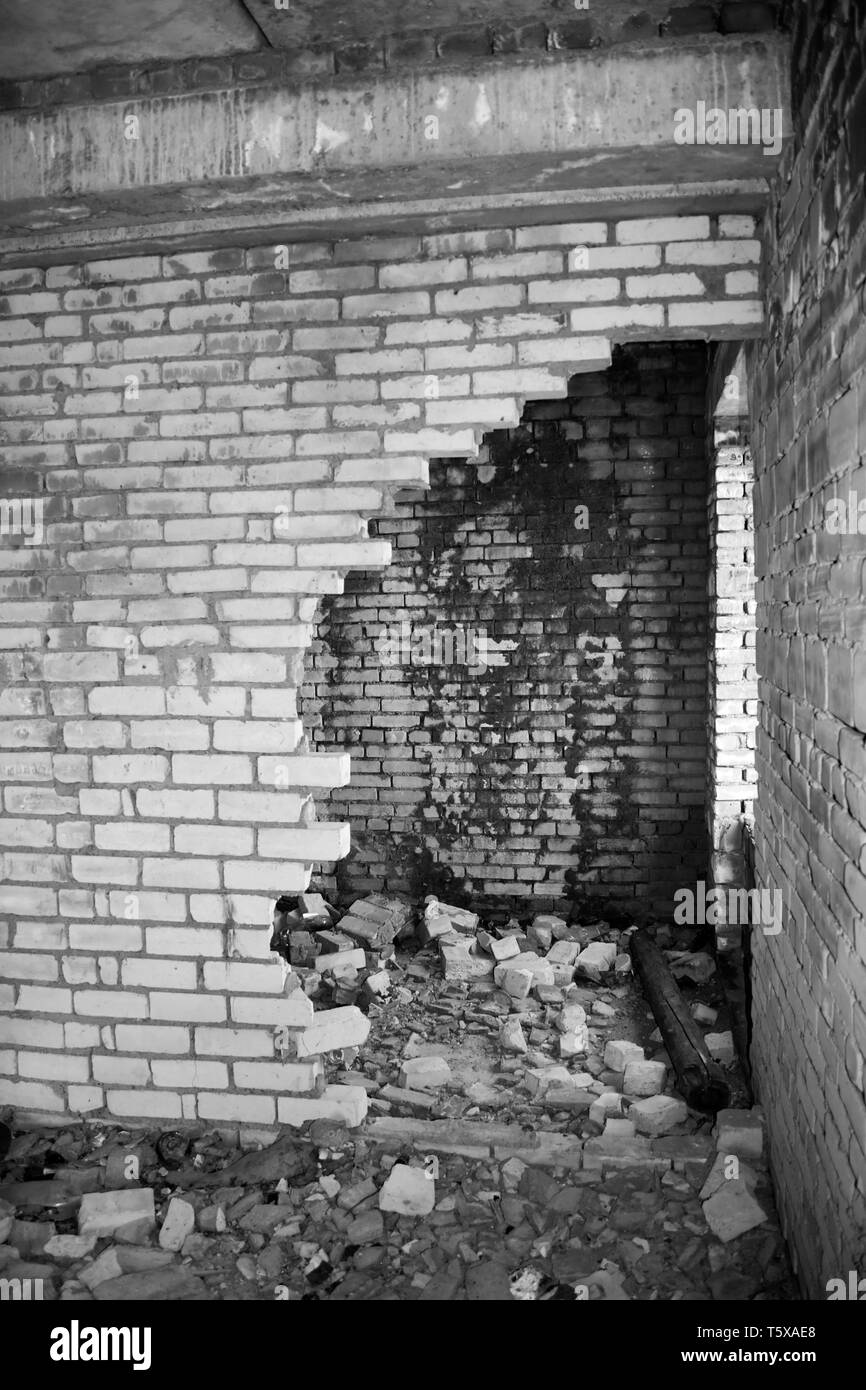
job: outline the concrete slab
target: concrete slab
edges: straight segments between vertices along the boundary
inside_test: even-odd
[[[787,41],[780,35],[633,44],[613,49],[510,61],[480,60],[470,67],[366,74],[364,78],[310,82],[288,91],[282,86],[239,87],[120,102],[101,102],[0,115],[0,254],[88,249],[164,239],[175,252],[186,236],[213,245],[215,233],[246,224],[280,226],[282,237],[357,223],[390,210],[389,231],[405,217],[437,215],[471,217],[507,200],[511,218],[521,204],[558,209],[547,220],[561,218],[563,206],[634,199],[638,186],[667,199],[719,194],[723,184],[760,201],[778,161],[759,144],[686,145],[675,142],[676,111],[711,105],[781,110],[783,137],[790,136]]]

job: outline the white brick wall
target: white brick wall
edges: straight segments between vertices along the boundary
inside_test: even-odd
[[[246,272],[224,274],[218,255],[144,256],[35,271],[31,290],[17,291],[0,271],[0,388],[9,422],[0,451],[4,496],[44,502],[42,543],[0,546],[0,779],[3,785],[1,920],[8,924],[0,1039],[8,1053],[0,1101],[38,1112],[295,1124],[313,1101],[281,1098],[287,1072],[274,1058],[272,1028],[298,1025],[299,1000],[285,997],[281,966],[261,957],[274,897],[306,887],[312,869],[347,852],[348,825],[314,819],[313,800],[350,780],[349,756],[309,752],[294,700],[321,593],[339,593],[347,570],[387,566],[391,546],[368,534],[368,521],[388,509],[391,489],[426,485],[429,456],[475,456],[486,428],[516,422],[526,398],[565,395],[569,374],[607,365],[612,339],[757,333],[761,316],[753,279],[758,252],[751,218],[727,215],[584,223],[410,237],[397,258],[388,239],[305,247],[284,274],[261,273],[263,248],[248,252]],[[358,1099],[332,1087],[324,1104],[333,1113],[357,1114]],[[122,306],[122,288],[135,284],[135,307]]]

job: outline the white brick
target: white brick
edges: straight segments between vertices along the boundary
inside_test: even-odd
[[[195,1042],[194,1049],[197,1054],[207,1056],[248,1057],[272,1060],[274,1056],[275,1040],[272,1032],[259,1028],[244,1028],[238,1029],[201,1027],[195,1029]],[[312,1005],[310,1012],[312,1017]]]
[[[686,242],[680,245],[673,245],[666,248],[665,258],[667,265],[695,265],[714,266],[732,264],[757,264],[760,260],[760,242],[756,240],[738,241],[731,240],[702,243]]]
[[[164,757],[139,754],[131,754],[123,756],[107,755],[93,757],[93,777],[96,782],[119,783],[125,784],[151,782],[162,783],[167,779],[169,767],[168,759]]]
[[[758,274],[754,271],[737,271],[726,274],[725,279],[725,293],[729,295],[750,295],[754,296],[758,294],[759,286]]]
[[[117,1018],[141,1018],[145,1012],[146,1000],[142,994],[109,989],[99,990],[76,990],[74,998],[76,1014],[94,1017]]]
[[[336,467],[335,478],[336,483],[378,482],[384,485],[397,483],[407,486],[427,487],[429,483],[429,464],[427,459],[414,456],[407,456],[403,458],[345,460],[339,461]]]
[[[81,682],[88,683],[117,681],[119,672],[117,655],[88,652],[67,651],[46,654],[41,657],[42,671],[42,679],[49,682]]]
[[[521,279],[537,275],[554,275],[562,273],[564,266],[563,250],[532,250],[524,253],[483,256],[473,256],[471,260],[473,279],[479,281],[486,281],[506,277]]]
[[[64,1044],[67,1049],[85,1048],[91,1050],[100,1046],[100,1028],[95,1024],[65,1023],[63,1026]]]
[[[130,740],[133,748],[156,748],[169,750],[200,751],[209,748],[209,729],[207,725],[194,720],[171,719],[167,720],[133,720],[130,725]]]
[[[275,1103],[273,1097],[259,1096],[222,1095],[212,1092],[205,1092],[197,1097],[198,1117],[203,1120],[226,1121],[268,1124],[273,1124],[275,1119]]]
[[[92,690],[88,696],[88,709],[92,714],[105,715],[121,715],[125,718],[137,715],[162,715],[165,711],[165,693],[159,688],[122,686],[120,687],[102,687]]]
[[[66,720],[63,727],[63,737],[67,748],[123,748],[127,742],[124,727],[121,723],[104,720],[83,721]]]
[[[138,1089],[133,1091],[107,1091],[106,1096],[106,1105],[110,1113],[122,1117],[127,1116],[135,1118],[148,1117],[163,1119],[181,1119],[183,1115],[180,1096],[173,1092]]]
[[[153,892],[137,892],[133,894],[112,891],[109,895],[109,911],[118,917],[124,917],[129,909],[134,909],[136,918],[177,921],[185,921],[187,914],[186,898],[184,894]]]
[[[310,1057],[316,1054],[362,1045],[366,1040],[370,1030],[370,1020],[356,1007],[351,1005],[318,1012],[312,1024],[298,1034],[296,1040],[298,1058]]]
[[[85,984],[96,985],[98,981],[97,976],[97,965],[95,959],[91,957],[82,957],[72,956],[63,960],[63,977],[66,982],[73,984]],[[110,980],[104,983],[112,983]]]
[[[566,364],[570,372],[604,370],[611,364],[611,342],[605,338],[570,337],[555,339],[532,339],[518,345],[518,357],[521,364],[529,365],[561,362]]]
[[[76,882],[85,883],[127,885],[135,885],[138,880],[138,861],[132,858],[116,856],[108,857],[71,855],[72,876]]]
[[[196,860],[173,858],[145,859],[142,865],[142,882],[145,887],[175,887],[179,888],[216,889],[220,888],[218,863],[204,860]]]
[[[174,833],[174,847],[176,852],[217,857],[222,855],[239,856],[253,853],[254,839],[252,829],[244,827],[224,827],[205,825],[177,826]]]
[[[142,950],[143,935],[141,928],[127,923],[90,924],[72,923],[69,928],[70,946],[72,950],[115,951],[125,954]]]
[[[219,791],[218,796],[218,819],[225,821],[237,821],[258,823],[267,822],[289,825],[295,824],[299,819],[306,799],[291,791],[263,792]]]
[[[190,897],[190,914],[194,922],[222,925],[228,920],[226,899],[220,894],[202,894],[192,893]],[[261,911],[255,921],[268,920],[271,914],[271,901],[265,898]],[[240,920],[233,905],[231,915],[235,921]]]
[[[32,916],[55,916],[57,912],[57,893],[55,889],[40,889],[32,885],[20,886],[6,883],[0,885],[0,911],[11,915]]]
[[[53,957],[42,955],[17,952],[3,952],[3,975],[11,980],[52,981],[57,980],[59,972],[57,962]]]
[[[191,928],[184,926],[174,927],[147,927],[146,932],[146,940],[148,955],[157,955],[218,958],[223,954],[224,934],[220,930],[208,928]]]
[[[171,789],[162,791],[142,788],[136,793],[136,806],[141,815],[185,820],[190,819],[211,820],[214,815],[215,801],[213,792],[205,790],[184,791]]]
[[[235,1085],[245,1089],[258,1089],[297,1093],[314,1092],[324,1073],[321,1058],[315,1057],[309,1062],[234,1062],[233,1069]]]
[[[661,328],[664,323],[664,307],[660,304],[632,304],[627,306],[614,306],[574,310],[570,312],[570,325],[573,332],[597,333],[625,328]]]
[[[389,542],[382,540],[336,541],[317,543],[299,544],[297,548],[297,560],[299,565],[312,567],[358,569],[383,568],[391,562],[392,549]],[[415,436],[391,436],[402,440],[398,452],[404,452],[406,447],[414,447]],[[406,438],[413,440],[412,446],[402,442]]]
[[[117,824],[97,825],[94,830],[94,841],[97,848],[104,850],[137,850],[141,852],[166,853],[170,850],[170,834],[168,826],[160,824],[150,824],[136,820],[129,824]]]
[[[344,1121],[352,1129],[362,1124],[367,1112],[368,1101],[366,1091],[361,1087],[332,1085],[326,1087],[322,1096],[316,1099],[277,1097],[277,1110],[280,1123],[299,1128],[309,1120],[321,1118]]]
[[[64,1045],[63,1024],[48,1021],[24,1019],[13,1017],[0,1017],[0,1044],[8,1044],[41,1048],[63,1049]]]
[[[115,1030],[115,1039],[118,1050],[146,1055],[155,1053],[188,1055],[190,1046],[190,1034],[188,1028],[144,1024],[132,1025],[118,1024]]]
[[[295,859],[313,863],[333,861],[342,858],[350,852],[350,825],[344,822],[317,822],[305,828],[288,828],[276,830],[262,830],[258,832],[258,853],[265,857]]]
[[[170,687],[166,693],[166,712],[173,717],[237,718],[242,716],[245,709],[246,693],[245,689],[232,689],[210,690],[206,696],[186,687]]]
[[[121,1057],[113,1055],[94,1055],[93,1060],[93,1074],[96,1081],[111,1085],[148,1086],[151,1078],[150,1065],[146,1059],[131,1057]]]
[[[431,425],[466,423],[485,428],[514,428],[520,423],[521,407],[515,399],[507,398],[484,400],[478,398],[464,402],[441,401],[428,403],[425,409],[426,422]]]
[[[716,327],[725,325],[758,324],[763,323],[763,304],[758,300],[739,301],[731,300],[711,303],[668,304],[668,322],[671,327]]]
[[[275,961],[267,965],[256,965],[225,961],[213,962],[207,961],[204,966],[204,981],[206,990],[271,994],[280,994],[283,990],[283,973],[279,962]]]
[[[239,721],[217,720],[213,727],[214,749],[225,751],[272,753],[292,752],[297,745],[302,728],[300,722],[288,719],[280,721],[256,720],[247,722]]]
[[[702,295],[706,293],[705,286],[698,276],[692,273],[666,274],[640,276],[627,276],[626,281],[626,293],[629,298],[636,299],[670,298],[686,295]]]
[[[80,811],[84,816],[106,817],[119,816],[121,811],[121,796],[118,790],[95,788],[82,788],[79,794]]]
[[[19,922],[15,928],[14,941],[17,950],[65,950],[68,945],[68,936],[65,926],[59,923]]]
[[[73,1085],[68,1086],[68,1108],[74,1114],[84,1114],[103,1109],[105,1104],[104,1092],[100,1087],[94,1086]]]
[[[89,1058],[82,1056],[20,1051],[18,1055],[18,1072],[22,1079],[28,1078],[82,1083],[90,1080]]]
[[[348,785],[350,778],[350,755],[342,753],[313,753],[305,755],[289,755],[278,757],[263,756],[258,759],[258,781],[265,786],[284,785],[288,787],[331,788]]]
[[[609,247],[587,247],[587,270],[594,272],[606,270],[637,269],[659,267],[663,258],[660,245],[625,245]]]
[[[749,238],[754,237],[756,226],[755,218],[748,215],[733,215],[729,214],[719,216],[719,232],[722,237]]]
[[[616,241],[621,244],[686,241],[709,237],[710,231],[709,218],[705,216],[635,219],[616,223]]]
[[[520,249],[551,245],[573,246],[578,245],[606,243],[608,234],[608,223],[602,222],[557,224],[519,228],[516,233],[515,244]]]
[[[150,1017],[155,1020],[160,1020],[197,1023],[217,1023],[225,1020],[227,1014],[226,999],[221,996],[209,996],[198,994],[152,992],[149,997],[150,1001]]]
[[[4,1078],[0,1080],[0,1105],[8,1105],[17,1109],[35,1112],[55,1113],[64,1111],[66,1107],[64,1098],[58,1090],[53,1089],[51,1085],[34,1081],[19,1081]]]
[[[196,986],[196,965],[193,961],[152,958],[127,960],[123,962],[121,972],[123,985],[130,987],[142,986],[169,989],[194,990]]]
[[[284,1026],[292,1028],[305,1027],[314,1018],[314,1010],[311,1000],[298,989],[286,998],[253,998],[235,997],[231,999],[231,1018],[236,1023],[271,1026]]]
[[[221,754],[199,755],[193,754],[187,755],[179,754],[172,757],[172,775],[175,782],[182,784],[186,783],[198,786],[202,784],[221,785],[249,784],[252,780],[252,759],[239,755],[227,755]]]
[[[174,1061],[155,1059],[152,1063],[154,1085],[169,1087],[192,1088],[199,1087],[221,1090],[228,1089],[228,1068],[226,1064],[212,1061]]]
[[[585,277],[552,281],[536,281],[529,284],[527,301],[531,304],[582,303],[615,301],[620,296],[620,281],[615,277]]]

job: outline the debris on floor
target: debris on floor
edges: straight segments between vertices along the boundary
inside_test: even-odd
[[[276,904],[273,946],[284,959],[293,1026],[278,1030],[292,1124],[280,1134],[190,1125],[161,1133],[94,1122],[53,1130],[16,1130],[0,1170],[0,1276],[42,1279],[46,1297],[78,1301],[111,1299],[612,1300],[796,1299],[768,1176],[761,1112],[752,1107],[730,1048],[725,998],[698,930],[660,928],[654,937],[683,993],[681,1005],[725,1079],[732,1103],[714,1115],[691,1108],[676,1089],[671,1059],[631,968],[632,927],[618,928],[599,915],[571,921],[549,914],[498,923],[430,897],[422,908],[381,894],[362,899],[342,915],[320,895],[309,892]]]

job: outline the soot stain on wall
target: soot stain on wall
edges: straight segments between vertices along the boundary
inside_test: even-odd
[[[374,529],[394,543],[394,560],[385,574],[353,574],[324,611],[302,699],[304,721],[318,746],[345,746],[352,752],[352,782],[319,811],[351,820],[354,850],[335,869],[341,897],[375,888],[446,895],[479,906],[563,905],[588,893],[632,905],[643,895],[658,904],[703,868],[702,798],[690,787],[696,759],[702,769],[706,735],[701,684],[693,675],[707,644],[704,406],[705,348],[685,344],[619,348],[610,371],[572,378],[568,400],[528,404],[519,429],[491,432],[478,461],[433,461],[429,492],[406,493]],[[680,739],[692,741],[679,759]]]

